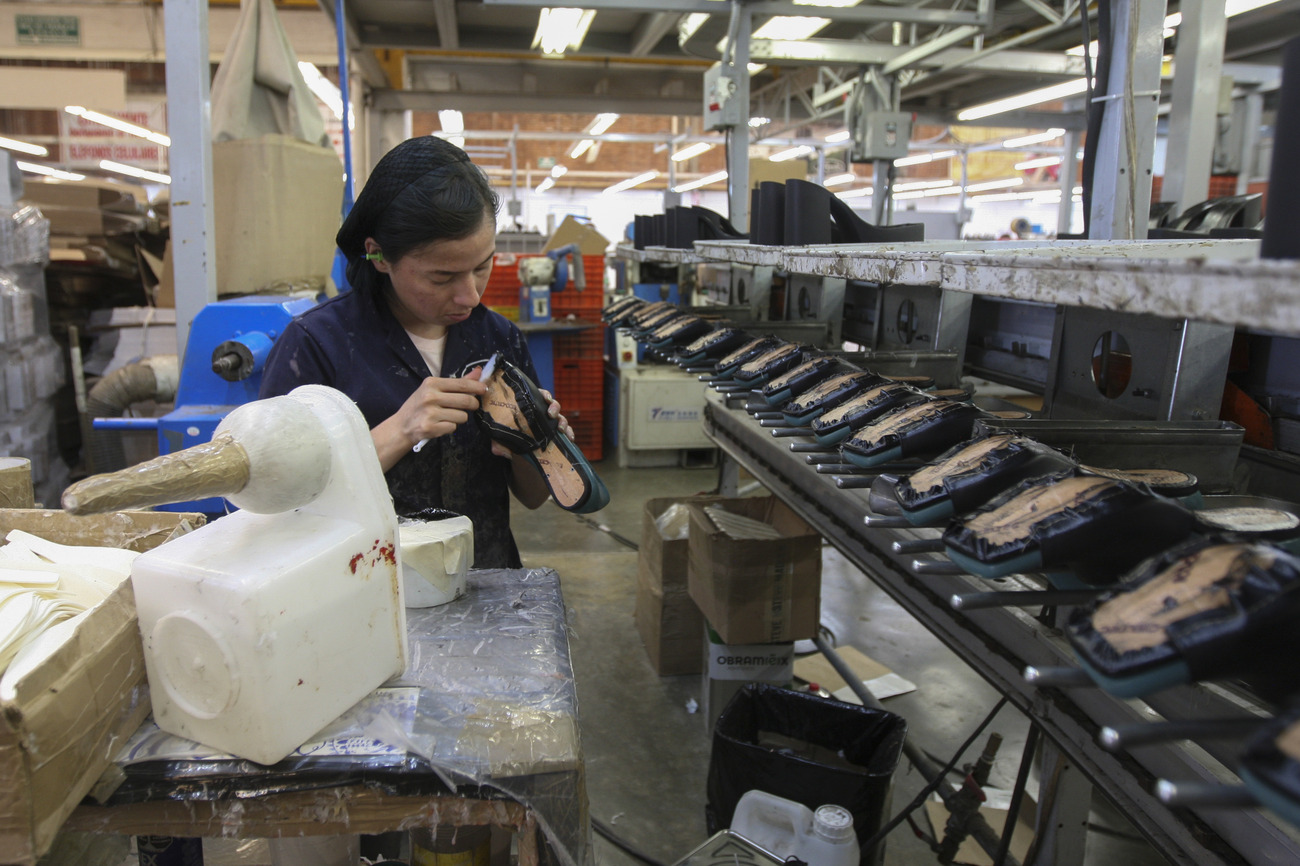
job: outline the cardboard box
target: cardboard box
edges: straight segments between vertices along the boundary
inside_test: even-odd
[[[689,595],[687,584],[689,538],[665,539],[655,522],[673,505],[681,503],[705,504],[722,501],[720,496],[704,496],[688,498],[659,498],[648,500],[643,508],[643,529],[639,551],[635,622],[653,666],[659,675],[665,676],[702,673],[704,617]]]
[[[80,181],[69,181],[50,178],[24,180],[23,199],[36,205],[50,222],[50,234],[81,236],[112,235],[143,230],[147,223],[145,213],[148,207],[148,196],[143,187],[109,180],[88,178]]]
[[[603,256],[611,243],[591,225],[580,221],[570,214],[562,221],[545,245],[542,252],[547,252],[577,242],[580,254]]]
[[[335,236],[340,225],[343,187],[342,164],[335,151],[282,135],[268,135],[261,138],[215,142],[212,147],[214,191],[213,209],[217,288],[219,296],[255,293],[272,282],[329,277],[335,252]]]
[[[90,612],[45,662],[17,682],[12,696],[0,696],[0,863],[30,865],[50,848],[61,825],[111,762],[116,753],[149,713],[143,653],[129,579]],[[62,544],[109,546],[146,551],[205,522],[202,515],[164,512],[126,512],[84,517],[42,509],[0,509],[0,538],[17,528]]]
[[[714,629],[705,625],[707,657],[703,691],[703,709],[710,729],[733,696],[749,683],[762,682],[789,688],[793,678],[793,642],[754,644],[726,644]]]
[[[737,540],[716,528],[701,506],[691,505],[688,581],[689,594],[724,641],[729,644],[758,644],[810,639],[816,635],[820,616],[821,536],[788,507],[774,497],[728,499],[717,504],[728,511],[772,525],[781,538]]]

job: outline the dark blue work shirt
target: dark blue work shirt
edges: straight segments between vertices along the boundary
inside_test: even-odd
[[[267,358],[259,397],[284,395],[301,384],[324,384],[345,393],[357,403],[371,429],[394,414],[430,373],[425,361],[383,300],[355,290],[331,299],[295,318],[278,338]],[[474,524],[475,568],[519,568],[519,554],[509,527],[509,460],[495,456],[479,423],[472,417],[451,434],[433,439],[419,452],[407,453],[385,475],[399,517],[437,506],[469,517]],[[537,375],[522,334],[511,322],[480,304],[466,321],[449,327],[441,376],[461,376],[499,351],[536,381]]]

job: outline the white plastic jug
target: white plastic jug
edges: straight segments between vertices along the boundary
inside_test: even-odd
[[[286,395],[239,406],[218,426],[208,452],[244,451],[246,483],[227,495],[241,509],[134,560],[132,576],[155,720],[163,730],[259,763],[276,763],[379,685],[405,669],[407,646],[395,513],[364,418],[349,398],[325,386],[303,386]],[[177,452],[135,469],[136,474],[167,473],[168,459],[187,455]],[[212,474],[231,473],[217,465]]]
[[[467,516],[456,516],[436,521],[404,521],[399,524],[399,547],[401,552],[403,588],[406,606],[412,608],[427,608],[447,603],[466,594],[468,570],[473,566],[473,524]]]
[[[823,805],[814,811],[801,804],[758,790],[751,790],[742,795],[736,807],[730,830],[784,860],[793,856],[812,866],[857,866],[861,857],[850,811],[838,805]]]

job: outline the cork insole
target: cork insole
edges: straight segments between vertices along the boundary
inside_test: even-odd
[[[746,375],[758,375],[765,366],[799,351],[799,346],[795,344],[786,344],[762,354],[740,366],[739,371]]]
[[[932,401],[919,403],[899,409],[885,416],[881,419],[859,430],[850,441],[861,446],[874,446],[883,440],[885,436],[901,432],[908,427],[940,413],[953,404],[943,401]]]
[[[1192,482],[1192,476],[1178,470],[1162,469],[1133,469],[1127,470],[1103,468],[1085,465],[1081,467],[1091,473],[1118,480],[1125,480],[1135,483],[1140,483],[1155,487],[1175,487],[1186,486]]]
[[[1036,485],[1024,491],[996,509],[977,515],[966,523],[966,529],[990,544],[998,547],[1027,539],[1036,525],[1053,515],[1084,504],[1104,490],[1116,486],[1116,482],[1104,478],[1082,477],[1070,477],[1051,484]]]
[[[797,366],[792,370],[773,379],[769,384],[769,389],[774,392],[779,391],[787,386],[797,378],[810,373],[822,362],[821,359],[813,359]]]
[[[718,367],[726,367],[736,363],[747,354],[761,344],[765,338],[755,338],[722,358],[718,363]]]
[[[1167,642],[1167,626],[1200,613],[1230,605],[1232,592],[1240,586],[1252,566],[1269,568],[1276,558],[1259,549],[1243,544],[1228,544],[1209,547],[1179,560],[1134,591],[1118,595],[1099,606],[1092,618],[1093,628],[1118,652],[1122,653],[1151,648]]]
[[[908,482],[917,493],[927,493],[940,488],[945,478],[951,475],[959,475],[977,467],[988,454],[1005,448],[1017,440],[1012,435],[987,437],[969,445],[945,460],[928,465],[909,477]]]
[[[827,380],[794,399],[793,404],[799,406],[807,406],[825,398],[863,374],[854,372],[837,375]]]
[[[890,392],[909,392],[913,390],[908,386],[897,383],[889,383],[872,388],[825,413],[819,420],[823,426],[839,424],[846,418],[856,412],[869,406],[875,401]]]
[[[531,456],[537,464],[556,501],[563,506],[573,506],[580,502],[586,490],[586,484],[571,460],[553,438],[547,437],[544,446],[531,452]],[[494,422],[502,426],[518,430],[532,439],[541,438],[541,432],[533,429],[518,402],[515,392],[499,373],[493,375],[487,382],[487,392],[482,399],[482,406]],[[560,437],[564,435],[557,430],[553,436]],[[538,407],[540,411],[545,411],[545,407]]]

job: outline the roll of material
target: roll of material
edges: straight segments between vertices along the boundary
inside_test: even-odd
[[[1295,159],[1296,148],[1300,145],[1300,36],[1289,41],[1284,49],[1282,83],[1276,121],[1268,188],[1268,204],[1261,249],[1261,258],[1300,259],[1300,162]]]

